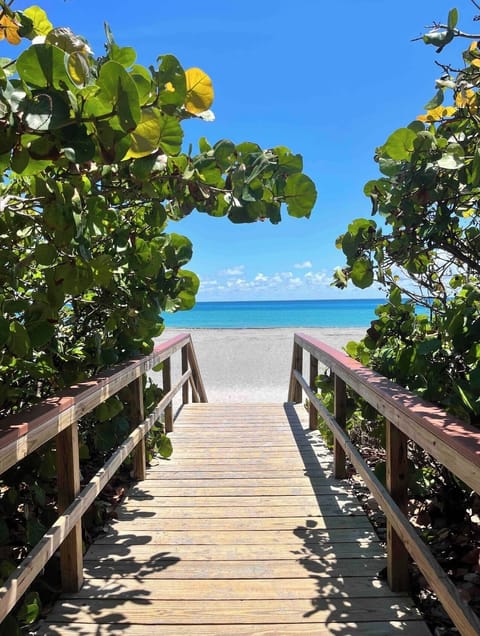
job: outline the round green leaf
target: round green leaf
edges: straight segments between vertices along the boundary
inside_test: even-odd
[[[309,217],[316,201],[317,195],[315,185],[309,177],[301,173],[291,175],[287,178],[284,192],[289,215],[299,218],[302,217]]]
[[[414,141],[416,137],[416,133],[408,128],[400,128],[390,135],[382,149],[391,159],[398,160],[408,160],[414,148]]]
[[[351,272],[351,279],[354,285],[362,289],[366,288],[372,285],[374,279],[373,274],[373,265],[369,258],[361,257],[355,261],[352,267]]]
[[[16,63],[16,68],[20,78],[30,86],[42,88],[52,87],[61,89],[64,84],[71,86],[70,79],[64,64],[65,54],[62,50],[55,46],[47,44],[37,44],[31,46],[21,53]]]

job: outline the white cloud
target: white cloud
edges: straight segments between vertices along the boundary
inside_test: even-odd
[[[294,268],[299,269],[311,269],[313,266],[311,261],[310,260],[306,260],[306,261],[299,263],[295,264],[294,267]]]
[[[332,295],[330,286],[331,278],[331,272],[323,271],[309,271],[300,275],[291,271],[276,272],[269,274],[258,272],[251,277],[245,273],[245,266],[239,266],[222,271],[216,278],[202,280],[199,300],[203,298],[210,300],[227,300],[282,299],[291,298],[302,299],[328,297]]]
[[[331,276],[324,272],[308,272],[304,275],[304,279],[307,284],[317,286],[328,286],[331,280]]]
[[[245,266],[243,265],[238,265],[231,268],[229,268],[220,272],[221,275],[228,276],[241,276],[244,272]]]

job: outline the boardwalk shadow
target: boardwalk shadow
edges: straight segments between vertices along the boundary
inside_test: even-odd
[[[377,574],[385,565],[383,550],[359,503],[352,494],[345,494],[345,482],[333,478],[331,469],[332,457],[317,432],[305,429],[293,404],[285,403],[284,408],[294,438],[305,467],[305,474],[310,480],[319,510],[306,519],[305,524],[294,529],[295,536],[303,541],[303,546],[296,553],[299,562],[310,574],[316,585],[317,595],[311,599],[311,609],[303,614],[306,619],[316,614],[328,625],[331,633],[341,636],[351,636],[353,630],[362,633],[362,622],[377,623],[379,631],[367,631],[371,634],[399,634],[409,632],[412,625],[404,620],[418,618],[410,603],[405,604],[405,597],[391,593]]]

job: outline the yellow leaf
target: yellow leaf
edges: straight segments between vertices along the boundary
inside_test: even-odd
[[[479,58],[475,58],[469,63],[472,65],[476,67],[480,67],[480,60]]]
[[[132,143],[130,147],[123,159],[147,157],[158,149],[161,131],[161,127],[159,111],[153,108],[146,108],[142,110],[141,119],[135,130],[131,134]]]
[[[0,18],[0,40],[6,38],[10,44],[17,45],[21,42],[21,38],[18,33],[19,25],[7,15],[3,14]]]
[[[472,108],[476,107],[476,94],[472,89],[468,89],[457,93],[455,99],[455,103],[457,107],[468,107]]]
[[[186,110],[194,114],[199,114],[209,109],[213,103],[214,93],[211,79],[205,72],[198,68],[191,68],[185,71],[187,94],[186,92],[185,106]]]
[[[24,10],[23,13],[32,21],[33,25],[33,30],[36,35],[46,35],[53,29],[53,25],[48,19],[46,12],[38,6],[34,5]]]
[[[435,122],[452,116],[456,113],[457,109],[455,107],[443,106],[439,106],[429,111],[424,115],[418,115],[417,120],[425,122]]]
[[[165,90],[169,92],[175,92],[175,89],[172,83],[171,82],[167,82],[165,85]]]
[[[75,51],[67,56],[67,70],[70,77],[77,86],[85,86],[88,82],[90,74],[87,58],[79,51]]]
[[[473,41],[470,45],[469,47],[469,51],[471,52],[475,52],[478,48],[478,43],[477,41]]]

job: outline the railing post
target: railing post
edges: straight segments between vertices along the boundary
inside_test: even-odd
[[[408,437],[387,419],[386,426],[386,444],[387,460],[386,475],[387,489],[402,512],[406,515],[408,511]],[[407,549],[387,519],[387,577],[389,586],[393,592],[406,592],[409,587],[409,575],[408,571],[409,555]]]
[[[318,359],[312,354],[310,354],[310,375],[309,380],[310,388],[315,392],[316,384],[316,379],[318,375]],[[310,403],[309,408],[309,430],[318,430],[318,413],[316,409],[312,403]]]
[[[290,402],[297,403],[301,403],[302,399],[302,388],[295,378],[294,371],[298,371],[302,375],[303,367],[303,348],[294,341],[292,363],[289,391],[288,400]]]
[[[171,359],[167,358],[163,363],[163,390],[165,396],[171,389]],[[173,431],[173,414],[172,403],[170,402],[166,407],[164,412],[165,424],[165,432],[169,433]]]
[[[181,350],[181,362],[182,376],[188,371],[188,345],[184,345]],[[189,396],[188,381],[182,387],[182,404],[188,404],[189,400]]]
[[[130,384],[131,398],[130,406],[131,424],[132,430],[144,421],[143,379],[141,376]],[[146,441],[144,436],[137,445],[133,454],[133,472],[135,480],[142,480],[146,479]]]
[[[62,514],[80,492],[80,475],[78,429],[78,422],[75,421],[72,425],[57,435],[56,442],[57,484],[59,514]],[[80,520],[71,531],[60,547],[60,561],[62,588],[64,592],[76,592],[80,590],[83,581],[82,524]]]
[[[336,422],[344,431],[346,427],[346,405],[347,399],[346,384],[338,375],[334,374],[334,415]],[[337,439],[335,439],[334,448],[334,478],[339,479],[345,479],[346,475],[346,458],[344,449],[342,448]]]

